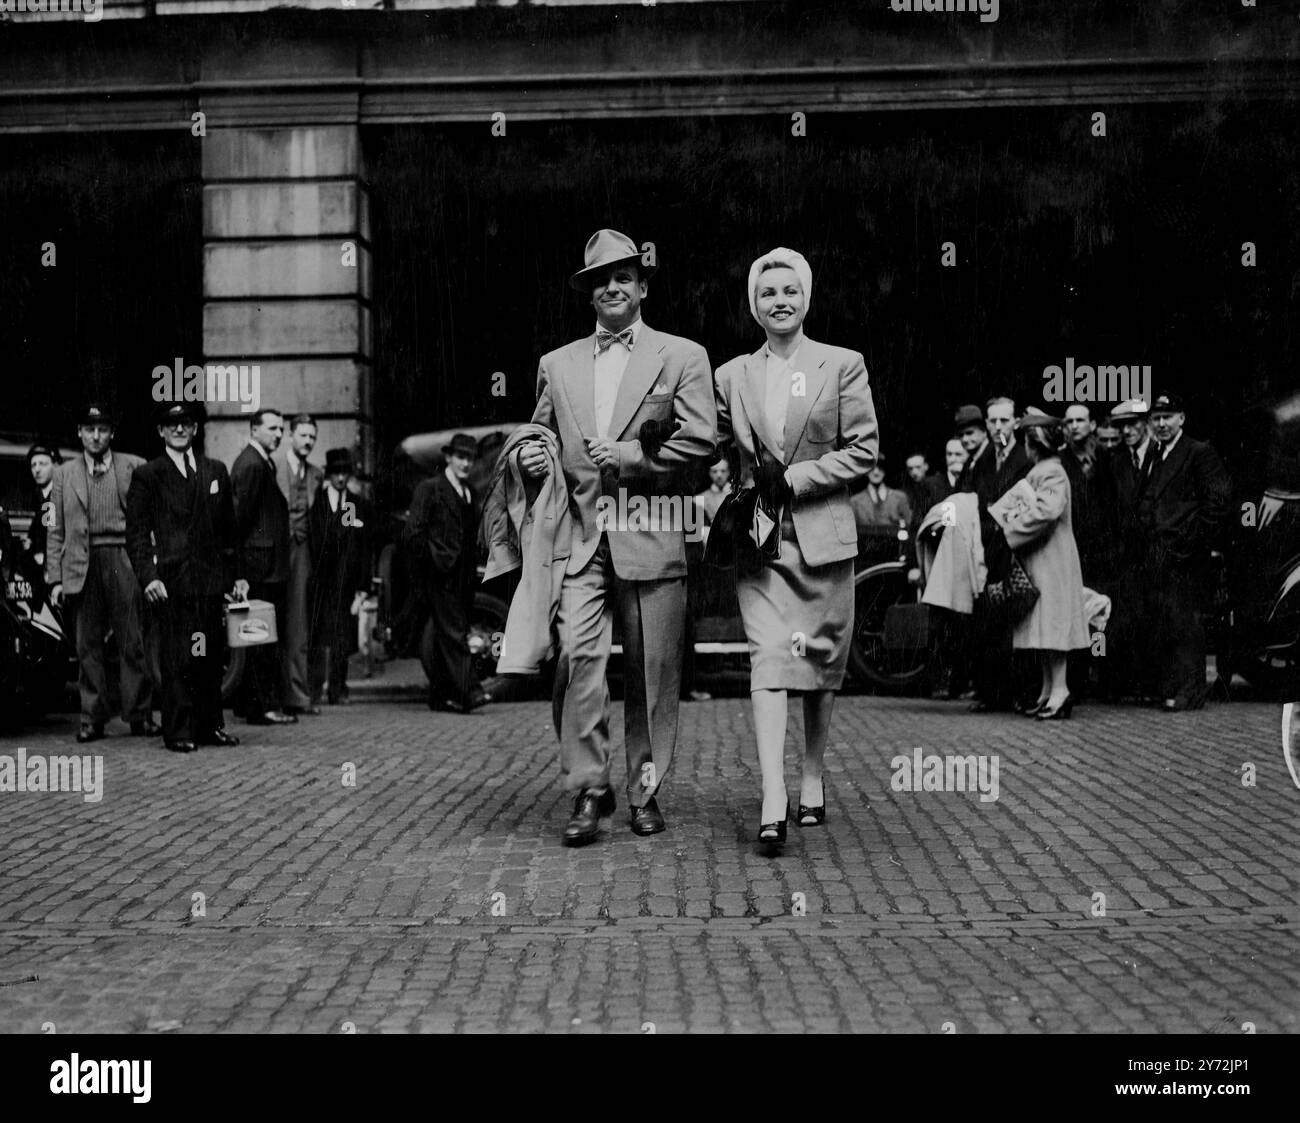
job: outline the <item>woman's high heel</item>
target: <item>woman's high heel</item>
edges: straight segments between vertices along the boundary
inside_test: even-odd
[[[1017,712],[1023,716],[1032,717],[1038,715],[1047,705],[1047,699],[1037,700],[1032,703],[1019,703],[1016,707]]]
[[[797,822],[802,827],[820,825],[824,824],[826,817],[826,804],[824,779],[822,783],[823,791],[823,797],[821,805],[811,806],[800,803],[798,807]]]
[[[1070,718],[1073,705],[1073,696],[1068,697],[1054,708],[1043,708],[1036,716],[1036,720],[1042,721],[1059,720],[1066,720]]]
[[[785,843],[787,839],[787,827],[790,809],[788,802],[784,816],[779,822],[761,824],[757,841],[770,845],[780,845]]]

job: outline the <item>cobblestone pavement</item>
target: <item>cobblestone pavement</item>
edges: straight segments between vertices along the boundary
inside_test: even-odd
[[[848,696],[838,702],[828,761],[828,825],[791,830],[784,856],[765,858],[755,843],[758,794],[747,698],[683,705],[679,755],[662,799],[670,830],[647,840],[628,832],[618,743],[619,810],[594,846],[568,851],[557,841],[571,804],[559,790],[549,707],[539,701],[496,706],[470,717],[431,713],[413,701],[352,705],[285,729],[234,728],[246,743],[182,757],[124,735],[88,747],[104,757],[104,798],[95,804],[76,793],[0,792],[0,1028],[12,1031],[265,1031],[414,1030],[595,1032],[746,1031],[1109,1031],[1296,1032],[1299,985],[1296,828],[1300,799],[1282,761],[1277,706],[1234,703],[1187,715],[1089,705],[1052,727],[1012,716],[970,716],[961,704]],[[972,792],[893,791],[890,760],[919,746],[927,753],[997,754],[1000,798],[984,803]],[[0,745],[4,755],[73,753],[70,716]],[[793,795],[798,798],[794,731],[787,750]],[[1244,763],[1257,768],[1255,787],[1242,785]],[[344,764],[356,765],[355,787],[344,786]]]

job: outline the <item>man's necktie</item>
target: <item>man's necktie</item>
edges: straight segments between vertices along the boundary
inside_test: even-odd
[[[1131,449],[1130,452],[1134,469],[1140,473],[1141,469],[1141,463],[1136,449]]]
[[[633,349],[633,331],[631,327],[618,333],[613,333],[605,329],[599,329],[597,335],[597,343],[598,353],[604,353],[616,341],[621,342],[629,352]]]

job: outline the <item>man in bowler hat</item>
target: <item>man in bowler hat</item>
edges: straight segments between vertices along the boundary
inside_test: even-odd
[[[690,469],[714,456],[716,417],[712,374],[705,348],[689,340],[655,330],[641,321],[640,310],[656,265],[645,262],[633,241],[615,230],[602,229],[587,242],[583,267],[569,281],[592,304],[597,320],[594,332],[545,355],[540,361],[534,422],[556,432],[573,522],[573,539],[556,618],[558,650],[553,708],[564,785],[576,800],[562,840],[570,846],[590,842],[617,805],[610,781],[608,663],[614,610],[619,614],[624,655],[626,776],[632,831],[643,836],[663,830],[666,823],[656,800],[676,746],[687,571],[683,527],[611,522],[608,512],[625,509],[618,497],[691,495]],[[538,442],[521,445],[518,463],[528,475],[538,479],[549,471],[549,460]]]
[[[327,451],[323,483],[311,503],[308,515],[308,540],[311,548],[312,590],[310,617],[311,657],[311,696],[319,698],[323,686],[330,704],[348,703],[347,676],[348,658],[355,646],[358,604],[367,592],[371,574],[372,513],[367,502],[348,488],[353,469],[351,454],[345,447]]]
[[[466,714],[489,699],[475,677],[466,640],[477,583],[479,506],[468,485],[469,472],[478,454],[477,442],[467,434],[459,433],[442,450],[446,463],[443,471],[419,484],[412,498],[406,541],[414,559],[415,579],[420,582],[430,613],[421,643],[421,655],[429,681],[429,708]]]
[[[225,638],[222,617],[222,593],[229,588],[235,598],[247,597],[248,581],[234,578],[236,533],[230,477],[222,463],[192,452],[197,423],[190,404],[165,402],[160,410],[158,431],[165,444],[164,453],[134,470],[127,498],[126,537],[128,554],[149,610],[156,614],[161,633],[162,731],[166,748],[178,752],[193,752],[198,744],[237,745],[239,739],[225,732],[222,713],[221,682]]]

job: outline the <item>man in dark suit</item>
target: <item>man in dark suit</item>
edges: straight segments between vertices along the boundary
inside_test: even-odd
[[[990,399],[985,407],[985,422],[989,439],[986,445],[973,452],[964,472],[964,490],[976,492],[978,501],[982,539],[989,582],[1002,580],[1010,570],[1011,554],[1001,530],[987,509],[1028,473],[1031,462],[1015,435],[1015,403],[1011,398],[998,396]],[[973,671],[976,698],[971,705],[972,712],[984,712],[1009,708],[1017,692],[1011,639],[1012,627],[991,627],[975,620]]]
[[[442,451],[447,463],[443,472],[420,483],[413,494],[406,538],[414,563],[414,578],[421,583],[430,611],[421,646],[421,655],[429,681],[429,708],[466,714],[489,699],[475,678],[466,640],[477,578],[479,508],[469,488],[468,477],[478,450],[473,437],[458,433]]]
[[[310,688],[313,697],[320,697],[323,688],[329,704],[348,703],[347,676],[348,658],[355,646],[359,602],[368,592],[372,568],[371,546],[374,523],[368,502],[348,488],[353,468],[350,451],[341,447],[326,452],[325,480],[311,504],[308,517],[308,540],[311,548],[312,592],[310,616],[311,656]]]
[[[230,588],[239,599],[247,595],[248,582],[233,578],[235,559],[235,525],[230,480],[223,464],[195,454],[191,448],[197,427],[192,409],[187,403],[166,403],[161,410],[159,433],[166,445],[163,454],[134,471],[127,497],[126,537],[128,555],[150,611],[156,615],[161,637],[162,729],[165,747],[176,752],[192,752],[198,744],[238,745],[238,739],[224,731],[221,696],[224,632],[221,609],[223,592]]]
[[[1132,399],[1118,404],[1109,417],[1121,435],[1121,444],[1104,456],[1112,482],[1114,505],[1111,519],[1113,576],[1110,587],[1104,590],[1112,599],[1111,620],[1107,630],[1106,656],[1101,669],[1104,692],[1116,701],[1128,695],[1139,698],[1154,696],[1158,690],[1155,660],[1151,648],[1151,630],[1157,623],[1146,615],[1147,601],[1141,578],[1146,552],[1145,538],[1138,521],[1138,508],[1156,458],[1156,444],[1149,432],[1150,407],[1143,399]]]
[[[1221,460],[1209,443],[1194,440],[1182,431],[1186,416],[1180,396],[1162,393],[1152,404],[1151,419],[1158,448],[1150,478],[1138,503],[1138,521],[1147,543],[1143,577],[1148,599],[1148,618],[1155,622],[1154,638],[1165,711],[1173,712],[1202,705],[1206,692],[1206,638],[1197,610],[1205,600],[1210,553],[1222,532],[1230,497],[1230,481]]]
[[[250,597],[266,601],[274,606],[278,631],[285,628],[286,585],[289,575],[290,537],[288,503],[277,482],[275,465],[271,457],[283,438],[284,422],[280,412],[263,408],[250,419],[250,440],[233,463],[231,474],[238,545],[238,568],[250,584]],[[280,703],[282,680],[277,643],[249,647],[241,689],[241,706],[246,722],[256,725],[297,723],[297,716],[284,713]]]
[[[126,498],[134,471],[145,462],[139,457],[112,449],[113,422],[104,408],[92,403],[84,412],[77,429],[84,453],[61,466],[53,480],[49,514],[45,567],[52,605],[67,596],[78,658],[81,720],[76,740],[81,744],[102,738],[110,712],[105,665],[105,642],[110,631],[115,636],[118,655],[121,711],[134,736],[158,736],[162,730],[152,721],[152,685],[147,674],[142,625],[143,609],[140,589],[126,551]]]

